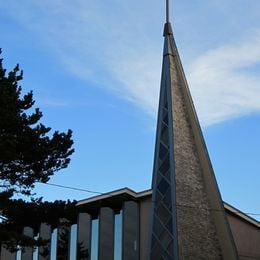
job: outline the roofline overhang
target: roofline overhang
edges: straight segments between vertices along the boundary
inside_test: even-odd
[[[81,200],[77,202],[76,206],[80,206],[86,204],[94,202],[98,202],[98,201],[111,198],[111,197],[120,196],[126,195],[126,194],[130,196],[134,199],[138,199],[142,197],[149,196],[152,194],[152,190],[151,189],[142,191],[140,192],[136,192],[132,190],[129,188],[126,187],[124,188],[109,192],[89,198]]]
[[[131,189],[127,187],[120,189],[109,192],[99,195],[85,199],[81,200],[77,202],[76,206],[80,206],[95,202],[97,202],[115,197],[119,197],[127,195],[133,199],[134,200],[138,200],[143,198],[146,197],[152,196],[152,190],[150,189],[138,192],[136,192]],[[259,228],[260,228],[260,222],[255,219],[244,213],[238,209],[223,201],[224,209],[229,212],[243,220]]]
[[[223,202],[225,210],[229,211],[230,212],[238,217],[243,220],[250,223],[259,228],[260,228],[260,221],[258,221],[255,219],[251,217],[245,213],[236,208],[225,202]]]

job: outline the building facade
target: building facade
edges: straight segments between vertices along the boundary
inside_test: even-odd
[[[93,218],[94,229],[89,222],[89,230],[96,233],[92,235],[92,241],[88,241],[91,258],[91,260],[106,260],[110,259],[119,260],[145,260],[149,259],[149,235],[151,231],[151,215],[154,202],[152,200],[152,190],[148,190],[137,193],[127,188],[119,190],[84,200],[78,202],[78,206],[83,207],[86,212]],[[255,259],[260,259],[260,223],[223,201],[223,208],[232,232],[238,254],[238,259],[244,260]],[[104,229],[104,222],[106,226]]]
[[[79,213],[77,223],[70,223],[64,226],[65,219],[61,220],[59,226],[54,229],[43,223],[39,230],[38,236],[44,239],[50,240],[46,254],[46,248],[24,248],[23,253],[20,249],[17,253],[8,252],[3,246],[1,252],[1,260],[87,260],[146,260],[150,259],[149,252],[149,239],[151,232],[151,216],[154,202],[152,200],[152,190],[147,190],[137,193],[127,188],[118,190],[83,200],[79,201],[77,205],[83,213]],[[232,232],[238,254],[238,259],[243,260],[247,260],[260,259],[260,223],[227,203],[223,202],[223,208]],[[37,234],[27,226],[24,231],[27,235],[31,237]]]

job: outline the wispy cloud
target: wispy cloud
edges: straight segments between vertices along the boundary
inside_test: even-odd
[[[157,111],[158,99],[160,80],[160,72],[161,68],[159,60],[161,60],[160,53],[156,54],[150,50],[145,50],[147,51],[142,51],[130,54],[128,50],[125,53],[125,58],[120,60],[116,60],[110,63],[109,68],[111,72],[117,80],[118,82],[117,86],[118,88],[117,92],[124,98],[134,103],[143,109],[148,113],[153,116],[155,116]]]
[[[255,32],[254,36],[246,40],[227,45],[222,46],[207,51],[188,64],[187,73],[187,78],[190,83],[190,87],[200,120],[204,127],[250,113],[260,111],[260,78],[259,73],[260,57],[260,33]],[[147,48],[146,52],[140,53],[136,50],[136,55],[125,55],[125,59],[114,63],[109,69],[113,68],[113,72],[116,78],[121,81],[124,88],[124,97],[134,102],[154,116],[158,105],[158,97],[160,69],[158,61],[160,58]]]
[[[204,54],[200,56],[194,61],[191,64],[188,71],[188,78],[195,101],[199,116],[204,126],[210,125],[216,123],[253,112],[260,112],[260,77],[259,73],[260,57],[260,33],[256,31],[255,35],[248,39],[237,43],[223,46],[208,51]]]
[[[40,105],[38,106],[43,107],[41,106],[49,107],[66,107],[68,106],[68,102],[67,104],[66,102],[55,99],[45,98],[39,98],[38,97],[37,102],[36,106]]]
[[[113,12],[101,1],[74,1],[73,5],[62,1],[46,1],[42,2],[28,1],[22,3],[12,2],[12,9],[10,3],[6,4],[6,10],[24,26],[33,32],[56,56],[61,62],[67,71],[86,81],[94,81],[100,85],[107,87],[123,98],[132,102],[155,117],[157,108],[160,79],[162,38],[157,35],[161,33],[158,22],[154,22],[155,18],[148,13],[144,16],[144,12],[157,13],[143,7],[146,3],[128,2],[111,0],[109,5],[113,5]],[[260,76],[252,72],[254,67],[260,60],[260,33],[256,33],[246,40],[208,50],[201,54],[192,61],[188,61],[187,76],[198,112],[200,119],[204,126],[211,125],[235,117],[260,110]],[[156,27],[156,34],[152,31]]]

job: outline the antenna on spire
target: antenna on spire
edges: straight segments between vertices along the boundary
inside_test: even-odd
[[[169,0],[166,0],[166,23],[169,23]]]
[[[170,0],[166,0],[166,22],[164,28],[164,34],[163,34],[164,36],[168,35],[172,35],[172,32],[169,15],[170,14],[169,1]]]

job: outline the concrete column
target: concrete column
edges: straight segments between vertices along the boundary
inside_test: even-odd
[[[1,252],[0,259],[7,260],[16,260],[16,252],[12,253],[3,246],[5,245],[2,245],[1,248]]]
[[[60,219],[58,228],[57,239],[57,260],[69,260],[69,241],[70,231],[69,233],[70,228],[70,224],[68,220],[64,219]]]
[[[31,247],[26,247],[22,253],[21,258],[21,260],[32,260],[33,258],[33,248]],[[23,234],[31,238],[35,237],[34,236],[34,233],[32,228],[28,227],[24,227]]]
[[[139,204],[133,201],[125,201],[123,207],[123,224],[122,233],[123,231],[122,238],[122,259],[125,260],[139,260]]]
[[[47,223],[41,223],[40,228],[39,237],[40,239],[48,241],[46,245],[42,246],[39,247],[38,256],[38,260],[49,260],[50,258],[50,252],[51,234],[51,226],[46,224]]]
[[[89,214],[85,213],[81,213],[78,215],[77,232],[77,259],[83,260],[87,260],[90,258],[91,252],[91,217]]]
[[[99,231],[98,250],[98,260],[114,260],[114,213],[113,209],[106,207],[104,207],[100,209],[99,222]]]

